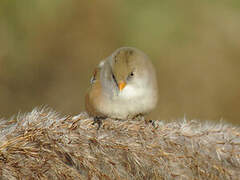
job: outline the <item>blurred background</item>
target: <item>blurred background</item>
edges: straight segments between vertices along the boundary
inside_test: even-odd
[[[84,110],[84,98],[93,70],[100,61],[109,55],[116,49],[122,46],[134,46],[148,54],[157,70],[159,87],[159,103],[157,109],[151,114],[152,118],[170,121],[182,118],[219,121],[220,119],[236,124],[240,124],[240,0],[207,1],[187,0],[183,1],[175,0],[170,1],[140,0],[123,0],[119,1],[105,0],[98,1],[48,0],[33,1],[21,0],[0,0],[0,117],[9,117],[17,113],[31,111],[35,106],[47,105],[64,114],[77,114]]]

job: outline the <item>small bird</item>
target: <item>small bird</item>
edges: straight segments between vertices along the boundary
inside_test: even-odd
[[[132,119],[140,115],[145,115],[155,108],[158,100],[158,90],[155,70],[151,62],[145,53],[133,47],[122,47],[113,52],[114,53],[101,62],[95,70],[91,79],[91,86],[88,91],[85,98],[85,106],[89,115],[94,117],[95,122],[108,117],[116,119]]]

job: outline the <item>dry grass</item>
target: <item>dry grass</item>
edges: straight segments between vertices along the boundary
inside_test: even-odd
[[[188,121],[184,120],[170,123],[164,123],[160,121],[155,121],[154,126],[150,123],[143,121],[119,121],[107,119],[103,122],[103,126],[97,131],[96,125],[92,125],[93,120],[86,113],[82,113],[76,116],[62,116],[49,109],[44,108],[42,109],[35,109],[31,112],[8,120],[2,120],[0,126],[1,130],[0,137],[0,180],[9,179],[237,179],[240,175],[240,132],[239,128],[224,124],[216,124],[202,123],[195,121]]]

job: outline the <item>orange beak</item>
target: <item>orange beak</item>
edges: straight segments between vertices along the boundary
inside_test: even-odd
[[[123,81],[121,81],[118,85],[120,91],[122,91],[126,85],[127,84]]]

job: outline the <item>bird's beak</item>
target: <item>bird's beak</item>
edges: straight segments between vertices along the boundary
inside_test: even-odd
[[[123,81],[119,82],[118,86],[120,91],[122,91],[126,85],[127,84]]]

